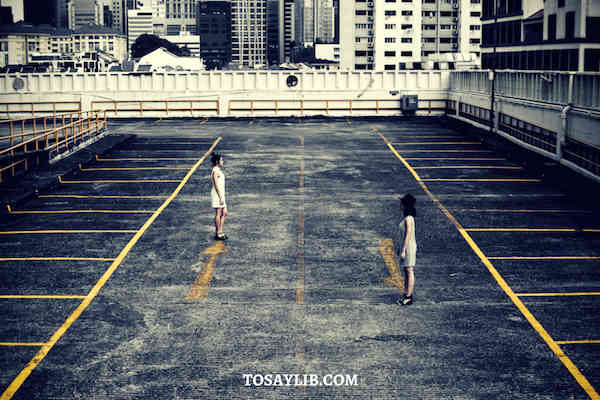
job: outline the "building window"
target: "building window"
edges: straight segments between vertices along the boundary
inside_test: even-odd
[[[405,38],[401,38],[401,42],[404,43],[412,43],[412,38],[408,37],[403,37]]]
[[[396,43],[396,38],[394,37],[386,37],[384,40],[385,43]]]
[[[548,40],[556,40],[556,14],[550,14],[548,17]]]
[[[481,16],[481,12],[470,12],[470,16],[473,17],[479,17]]]
[[[412,57],[412,51],[402,51],[401,54],[401,56],[406,57]]]
[[[367,15],[366,10],[356,10],[354,15],[361,16]]]
[[[562,8],[565,7],[565,0],[558,0],[557,5],[558,8]]]
[[[401,27],[401,29],[411,29],[413,28],[412,24],[402,24]]]
[[[388,65],[387,64],[384,66],[384,70],[395,70],[395,66],[394,64]]]
[[[412,16],[413,14],[412,10],[403,10],[401,13],[401,15],[406,16]]]
[[[571,12],[567,12],[565,18],[566,18],[565,33],[565,37],[568,39],[573,39],[575,36],[575,12],[573,11],[569,11]]]
[[[396,29],[396,24],[385,24],[385,29]]]
[[[387,57],[394,57],[396,56],[396,52],[394,51],[385,51],[384,55]]]
[[[385,16],[394,16],[396,15],[396,11],[394,10],[385,10]]]
[[[481,30],[481,26],[479,25],[470,25],[470,31],[477,31]]]

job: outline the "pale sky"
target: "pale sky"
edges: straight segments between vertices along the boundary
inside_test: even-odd
[[[1,7],[2,6],[8,6],[12,7],[12,11],[14,20],[14,22],[17,22],[23,20],[24,18],[23,4],[23,0],[0,0]]]

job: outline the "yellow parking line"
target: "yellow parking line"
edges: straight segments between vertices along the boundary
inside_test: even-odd
[[[80,165],[80,170],[85,172],[98,171],[128,171],[151,170],[188,170],[192,166],[182,167],[140,167],[118,168],[82,168]]]
[[[504,158],[482,157],[429,157],[407,158],[403,158],[408,161],[411,160],[411,161],[415,160],[420,161],[428,160],[449,161],[500,161],[507,160]]]
[[[118,214],[144,214],[153,213],[155,210],[17,210],[15,211],[10,211],[9,214],[67,214],[90,213]]]
[[[24,347],[28,346],[35,347],[40,347],[45,345],[47,343],[39,342],[31,342],[27,343],[21,342],[0,342],[0,346],[15,347]]]
[[[188,161],[193,160],[197,160],[197,158],[183,157],[180,158],[176,157],[171,157],[149,158],[144,158],[140,157],[134,158],[101,158],[96,154],[96,161],[103,162],[107,162],[130,161],[176,161],[183,160]]]
[[[506,166],[477,166],[461,165],[456,166],[430,166],[412,167],[415,169],[500,169],[515,170],[519,170],[523,169],[522,167]]]
[[[600,256],[510,256],[506,257],[487,257],[488,259],[493,260],[600,260]]]
[[[468,233],[438,199],[433,195],[424,182],[418,180],[418,176],[414,170],[398,153],[388,140],[384,136],[379,133],[379,135],[386,143],[390,149],[397,157],[417,179],[420,185],[430,199],[436,203],[440,209],[450,220],[457,228],[459,232],[491,274],[502,289],[520,311],[534,329],[546,343],[551,350],[569,371],[578,383],[592,399],[600,400],[600,397],[594,388],[587,379],[542,326],[514,292],[490,261],[491,257],[487,257],[473,240]]]
[[[105,258],[83,257],[9,257],[7,258],[0,258],[0,261],[114,261],[114,258]]]
[[[413,139],[430,138],[438,138],[443,139],[441,138],[448,139],[459,139],[463,138],[461,136],[441,135],[408,135],[404,136],[404,135],[400,137],[403,139],[409,138]]]
[[[467,144],[472,145],[481,144],[481,142],[476,142],[461,141],[457,142],[394,142],[391,144],[396,145],[426,145],[431,144],[448,145]]]
[[[136,233],[138,230],[17,230],[15,231],[1,231],[0,235],[6,235],[29,234],[68,234],[91,233]]]
[[[579,344],[600,344],[600,340],[574,340],[572,341],[556,341],[556,343],[560,345]]]
[[[164,199],[169,196],[146,196],[124,195],[84,195],[66,194],[64,195],[39,195],[36,197],[43,198],[65,198],[88,199]]]
[[[170,144],[177,145],[203,145],[212,144],[212,142],[136,142],[131,144],[136,145],[172,145]]]
[[[163,180],[157,179],[135,180],[62,180],[61,175],[58,177],[60,184],[84,184],[107,183],[177,183],[181,180]]]
[[[83,295],[0,295],[0,299],[82,299],[86,297]]]
[[[527,182],[541,182],[541,179],[529,179],[509,178],[487,179],[457,179],[451,178],[453,179],[439,178],[430,178],[426,179],[422,179],[422,181],[439,182]]]
[[[409,150],[399,149],[397,150],[403,153],[416,153],[420,152],[433,153],[492,153],[492,151],[490,150],[452,150],[430,149],[417,149]]]
[[[1,396],[0,399],[10,399],[22,385],[31,373],[45,357],[53,347],[79,317],[94,299],[119,266],[123,260],[151,225],[180,192],[191,177],[220,141],[222,137],[218,137],[208,151],[195,164],[181,181],[177,187],[172,193],[155,212],[147,220],[142,227],[133,237],[121,251],[116,259],[112,259],[112,263],[81,303],[65,321],[59,329],[53,334],[48,342],[43,346],[26,366],[11,383]]]
[[[520,297],[553,297],[574,296],[600,296],[600,292],[568,292],[564,293],[517,293],[516,295]]]
[[[587,214],[592,213],[591,211],[579,210],[571,210],[549,209],[536,209],[538,210],[532,209],[453,209],[454,211],[465,212],[496,212],[519,213],[580,213]]]
[[[584,228],[586,229],[568,228],[467,228],[466,231],[475,232],[600,232],[600,229],[592,229]]]

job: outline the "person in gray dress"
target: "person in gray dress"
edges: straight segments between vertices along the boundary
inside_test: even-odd
[[[415,206],[416,200],[411,194],[407,194],[401,198],[401,204],[403,211],[404,217],[400,223],[398,229],[398,235],[395,243],[397,244],[396,253],[402,262],[405,279],[405,292],[402,298],[396,302],[400,305],[411,305],[413,302],[413,293],[415,280],[414,273],[414,267],[416,263],[416,257],[417,245],[415,235],[415,224],[416,210]]]

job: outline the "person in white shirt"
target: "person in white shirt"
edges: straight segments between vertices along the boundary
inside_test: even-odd
[[[215,240],[225,240],[229,238],[223,232],[224,223],[227,216],[227,208],[225,194],[225,177],[221,167],[223,167],[224,161],[222,155],[212,152],[211,159],[213,166],[211,173],[211,180],[212,184],[211,195],[211,204],[215,211]]]
[[[398,246],[396,250],[397,254],[402,261],[402,266],[404,267],[405,283],[405,292],[402,298],[396,302],[400,305],[411,305],[413,302],[413,294],[415,278],[414,275],[414,267],[416,263],[416,257],[417,245],[415,235],[415,223],[416,211],[415,207],[416,199],[411,194],[407,194],[401,198],[401,204],[403,211],[404,217],[400,223],[398,229],[398,236],[396,242]]]

